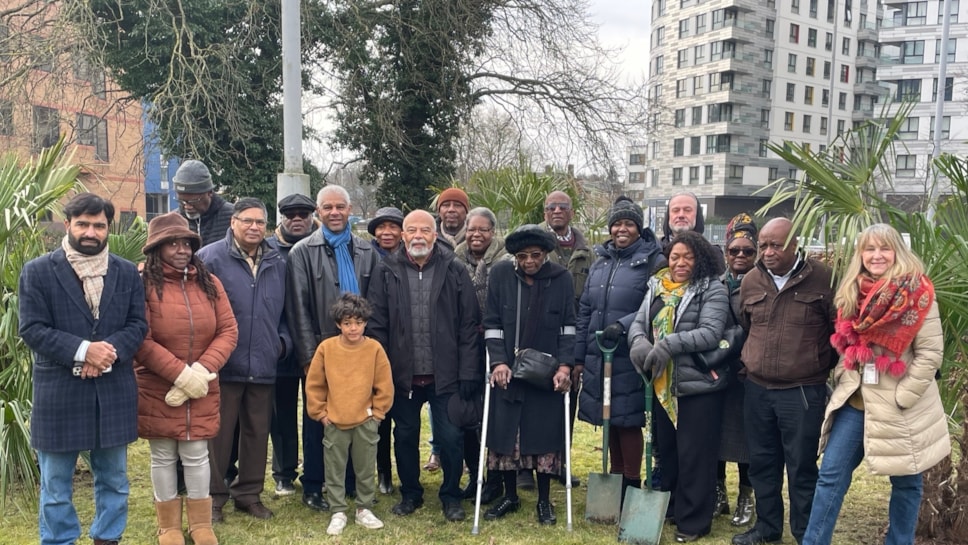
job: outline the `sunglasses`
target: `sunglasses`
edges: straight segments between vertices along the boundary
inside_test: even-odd
[[[301,219],[305,219],[312,215],[310,211],[301,210],[303,211],[288,211],[283,213],[287,219],[291,220],[297,217]]]
[[[747,257],[751,257],[756,255],[756,250],[751,248],[731,248],[727,250],[729,255],[735,257],[742,255]]]

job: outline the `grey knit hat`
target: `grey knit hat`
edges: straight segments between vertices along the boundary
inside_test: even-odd
[[[367,229],[370,234],[374,236],[376,228],[383,223],[389,221],[398,224],[402,229],[404,218],[402,211],[395,207],[383,207],[378,209],[375,217],[368,222]]]
[[[196,160],[187,160],[180,165],[172,179],[176,192],[192,194],[197,194],[206,193],[214,189],[212,178],[208,167],[200,161]]]
[[[614,203],[609,211],[608,220],[608,228],[618,221],[624,219],[631,220],[637,227],[639,234],[643,232],[644,217],[642,208],[626,196],[620,196]]]

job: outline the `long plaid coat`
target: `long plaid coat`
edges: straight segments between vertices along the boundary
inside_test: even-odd
[[[147,332],[143,284],[135,266],[122,258],[110,254],[100,306],[100,320],[95,320],[84,298],[81,283],[68,262],[62,248],[26,263],[19,278],[20,335],[34,353],[33,378],[33,406],[31,418],[31,447],[42,451],[65,452],[114,447],[133,442],[137,437],[137,390],[132,361]],[[111,342],[119,354],[112,371],[94,379],[81,379],[72,373],[74,355],[83,340]]]

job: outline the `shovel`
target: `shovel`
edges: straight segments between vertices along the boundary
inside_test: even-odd
[[[651,482],[652,468],[652,445],[653,423],[652,417],[653,395],[652,382],[643,376],[645,387],[645,410],[648,420],[648,424],[645,439],[645,466],[646,476],[645,487],[641,489],[630,487],[627,490],[620,521],[618,541],[644,545],[659,545],[664,522],[670,498],[670,492],[652,490]]]
[[[588,482],[585,518],[590,521],[599,523],[614,524],[618,522],[621,512],[622,488],[622,476],[607,473],[610,418],[611,392],[611,380],[613,355],[618,345],[609,348],[604,347],[601,338],[603,332],[597,331],[595,335],[597,344],[603,356],[603,436],[602,459],[602,473],[589,473]]]

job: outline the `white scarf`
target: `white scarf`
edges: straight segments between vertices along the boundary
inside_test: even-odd
[[[99,319],[99,307],[104,285],[104,277],[107,273],[109,253],[107,244],[102,251],[95,255],[87,255],[78,251],[71,246],[66,234],[62,241],[62,245],[69,263],[78,277],[82,282],[85,299],[95,320]]]

